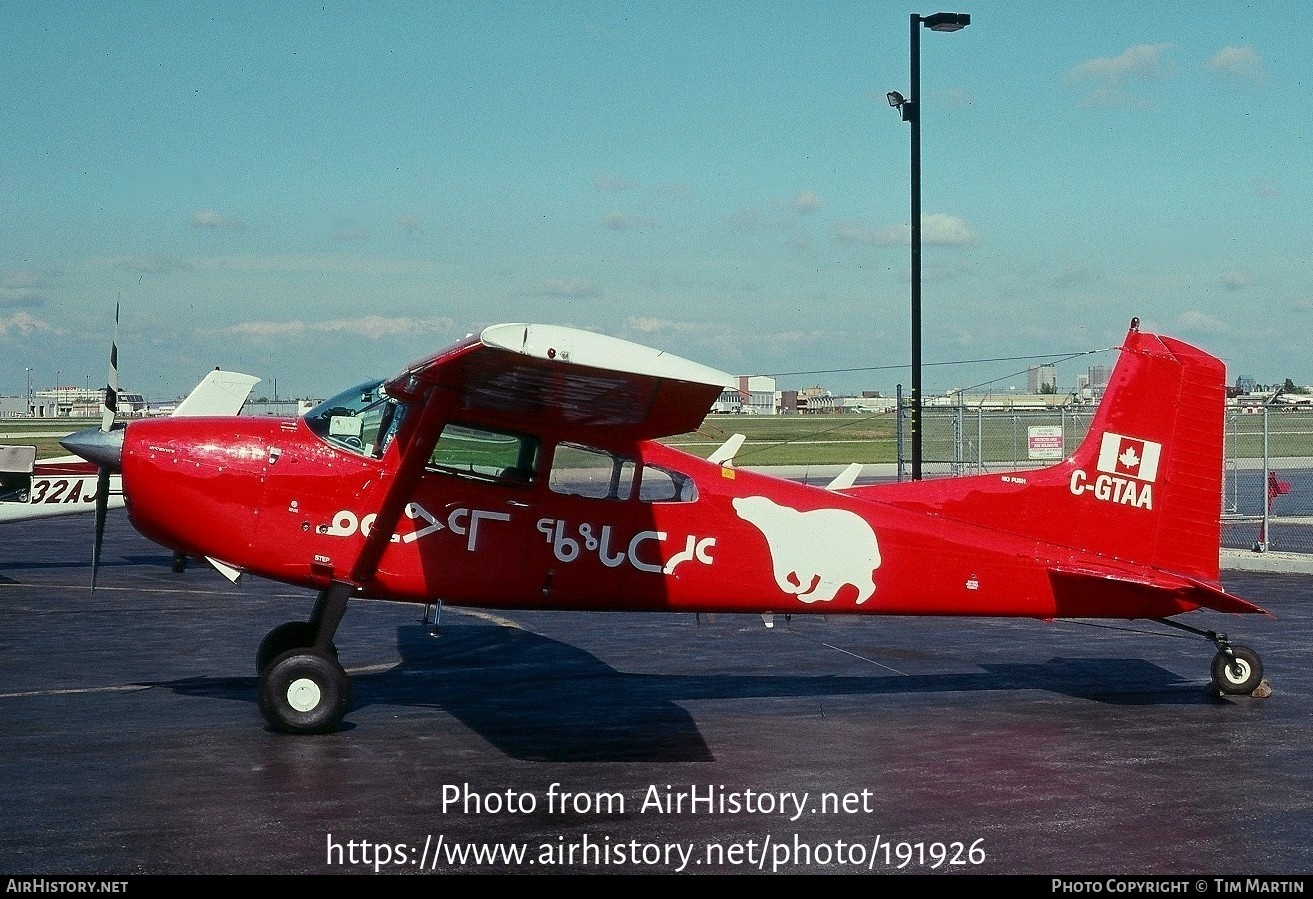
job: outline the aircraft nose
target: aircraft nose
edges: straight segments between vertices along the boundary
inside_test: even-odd
[[[118,427],[105,432],[99,428],[88,428],[66,436],[59,443],[67,450],[96,465],[115,471],[121,470],[121,462],[125,429]]]

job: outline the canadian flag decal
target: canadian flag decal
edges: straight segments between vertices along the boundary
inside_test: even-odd
[[[1162,445],[1155,442],[1129,437],[1109,432],[1104,432],[1097,464],[1097,470],[1120,476],[1133,478],[1146,482],[1155,482]]]

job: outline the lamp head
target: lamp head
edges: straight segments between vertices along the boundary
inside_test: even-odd
[[[945,32],[951,32],[960,30],[970,24],[970,14],[940,12],[920,19],[924,25],[932,31]]]

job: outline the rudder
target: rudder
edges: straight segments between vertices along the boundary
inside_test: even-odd
[[[1211,582],[1218,580],[1225,407],[1225,367],[1220,360],[1180,340],[1141,332],[1135,319],[1085,439],[1069,461],[1068,490],[1076,500],[1094,503],[1077,518],[1088,549],[1116,555]]]

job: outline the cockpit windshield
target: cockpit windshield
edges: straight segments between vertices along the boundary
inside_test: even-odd
[[[385,394],[382,380],[365,382],[342,392],[317,405],[304,414],[304,420],[313,432],[330,443],[358,454],[380,458],[399,425],[403,410]]]

